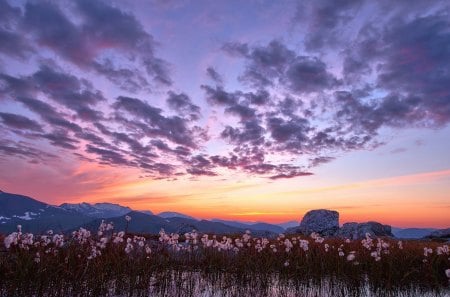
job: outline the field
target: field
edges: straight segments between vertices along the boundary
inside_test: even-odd
[[[129,234],[123,231],[117,232],[111,224],[102,223],[95,235],[82,228],[68,236],[48,232],[42,235],[35,235],[19,231],[0,238],[2,243],[0,257],[0,296],[318,296],[448,296],[450,275],[450,254],[448,244],[428,241],[400,241],[387,238],[372,238],[368,236],[362,240],[323,238],[314,233],[311,237],[280,235],[276,238],[255,238],[249,233],[230,236],[216,236],[192,232],[182,235],[160,232],[159,236]]]

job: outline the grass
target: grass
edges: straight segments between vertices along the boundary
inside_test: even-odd
[[[162,233],[156,236],[116,233],[105,225],[100,228],[102,235],[92,235],[84,231],[68,237],[55,239],[53,235],[35,236],[30,241],[30,235],[19,233],[0,237],[3,244],[0,248],[0,296],[252,296],[402,296],[443,296],[449,292],[449,279],[445,272],[450,266],[448,246],[438,242],[411,240],[401,242],[388,238],[350,241],[336,238],[293,236],[270,239],[253,238],[248,234],[214,238],[210,236],[204,237],[194,232],[181,236]],[[425,256],[425,249],[433,251]]]

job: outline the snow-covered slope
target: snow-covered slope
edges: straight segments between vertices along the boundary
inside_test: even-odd
[[[122,206],[118,204],[108,203],[98,203],[92,204],[84,202],[76,204],[65,203],[60,205],[61,208],[79,213],[90,217],[97,218],[108,218],[121,216],[128,213],[132,211],[132,208]]]

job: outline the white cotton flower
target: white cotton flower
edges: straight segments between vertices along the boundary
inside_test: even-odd
[[[355,255],[354,252],[351,252],[347,257],[347,261],[353,261],[355,259]]]
[[[428,254],[432,254],[433,252],[434,251],[430,248],[424,247],[424,256],[427,257],[428,257]]]
[[[35,255],[34,262],[36,263],[40,263],[40,255],[38,251]]]
[[[288,267],[289,265],[289,261],[285,261],[284,264],[285,267]]]
[[[125,251],[128,255],[133,249],[134,248],[132,244],[131,243],[127,243],[125,250]]]
[[[448,270],[445,270],[445,273],[448,279],[449,278],[450,280],[450,269],[446,269]]]
[[[10,245],[17,245],[18,241],[19,234],[16,232],[14,232],[10,234],[4,239],[4,244],[7,249],[8,249],[12,246]]]

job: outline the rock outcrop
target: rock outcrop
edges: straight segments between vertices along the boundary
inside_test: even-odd
[[[297,230],[301,233],[305,235],[309,235],[314,232],[319,234],[323,236],[333,236],[338,231],[339,227],[339,214],[337,211],[322,209],[317,210],[312,210],[306,213],[303,218]]]
[[[371,234],[369,235],[373,237],[382,236],[393,236],[391,229],[391,226],[372,221],[364,223],[358,223],[354,222],[346,223],[341,227],[335,235],[341,237],[347,238],[355,240],[365,238],[366,234]]]
[[[378,222],[371,221],[363,223],[357,223],[355,222],[345,223],[340,229],[339,224],[339,213],[333,210],[319,209],[317,210],[312,210],[306,213],[299,226],[286,229],[286,234],[301,234],[309,236],[313,232],[327,237],[334,236],[356,240],[365,238],[367,233],[368,234],[373,237],[382,236],[388,236],[393,237],[391,226],[382,224]],[[450,230],[450,229],[447,229],[447,237]]]

